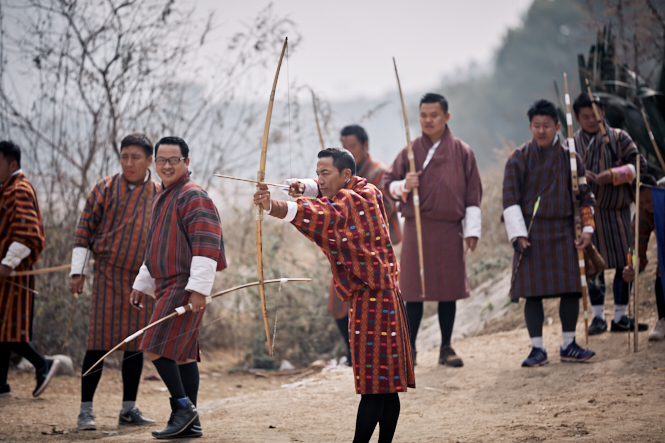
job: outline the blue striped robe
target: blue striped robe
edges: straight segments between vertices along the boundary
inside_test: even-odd
[[[602,185],[589,181],[590,187],[597,200],[595,218],[596,229],[592,238],[593,243],[606,262],[608,268],[623,268],[626,264],[628,248],[630,243],[630,204],[633,200],[633,195],[630,183],[616,186],[612,184]],[[631,164],[635,165],[638,152],[634,142],[627,132],[607,126],[610,143],[610,149],[603,149],[599,134],[595,135],[590,135],[579,129],[574,135],[577,152],[584,160],[586,169],[598,174],[609,169],[623,165]],[[647,173],[646,160],[642,156],[641,161],[641,173]]]
[[[541,197],[540,207],[534,219],[529,239],[531,246],[522,259],[511,293],[511,300],[516,302],[521,298],[540,296],[551,297],[566,293],[581,292],[580,278],[577,254],[574,244],[575,239],[571,187],[570,155],[567,148],[562,146],[558,140],[550,149],[541,149],[534,140],[518,148],[512,153],[506,165],[503,186],[503,209],[520,204],[527,228],[533,215],[534,204],[539,196]],[[580,189],[581,207],[595,205],[595,199],[588,185],[581,185]],[[579,176],[583,176],[585,172],[584,164],[578,154],[577,159]],[[519,253],[515,252],[513,262],[513,273],[517,265]]]

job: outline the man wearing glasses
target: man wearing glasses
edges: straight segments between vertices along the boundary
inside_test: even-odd
[[[153,307],[152,299],[147,301],[143,312],[131,309],[129,297],[132,290],[132,284],[142,264],[146,247],[150,209],[159,186],[152,180],[149,169],[153,159],[152,142],[143,134],[130,134],[121,141],[121,173],[105,177],[99,181],[89,194],[78,224],[72,258],[70,292],[76,296],[81,293],[88,270],[88,260],[95,259],[91,309],[88,333],[88,344],[82,367],[83,374],[110,349],[130,335],[147,324]],[[147,419],[135,405],[144,359],[136,341],[123,345],[124,354],[122,363],[123,401],[119,419],[119,425],[141,426],[154,424],[154,420]],[[81,380],[81,403],[78,425],[78,430],[93,430],[97,428],[93,411],[93,398],[102,374],[103,365]]]
[[[199,383],[199,375],[197,363],[200,359],[199,346],[199,328],[205,307],[210,298],[216,272],[226,268],[220,218],[214,204],[206,192],[189,178],[189,148],[183,139],[176,137],[164,137],[155,145],[156,169],[164,187],[158,194],[152,209],[145,261],[134,283],[131,298],[135,306],[140,304],[148,294],[156,298],[156,304],[150,321],[153,322],[173,312],[177,308],[191,303],[192,310],[162,323],[145,332],[140,347],[150,358],[170,393],[171,415],[166,428],[152,433],[157,439],[201,437],[202,433],[196,406]]]

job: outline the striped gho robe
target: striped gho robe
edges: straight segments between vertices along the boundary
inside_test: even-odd
[[[0,255],[3,264],[12,268],[17,272],[30,270],[38,260],[45,246],[45,235],[40,210],[34,189],[20,169],[0,186]],[[10,277],[0,281],[0,342],[27,342],[31,341],[34,299],[33,293],[16,285],[34,288],[34,280],[31,275],[21,277]]]
[[[406,147],[399,153],[390,169],[385,176],[383,192],[398,200],[402,214],[405,218],[402,242],[400,287],[407,302],[439,301],[453,301],[469,297],[470,290],[466,272],[464,237],[481,237],[481,215],[482,185],[474,153],[468,144],[454,136],[448,125],[437,147],[425,133],[413,140],[413,152],[417,171],[422,171],[419,180],[419,188],[425,279],[425,299],[421,286],[413,193],[403,189],[404,180],[409,170],[409,161]],[[399,190],[400,196],[395,194],[395,184]]]
[[[541,200],[528,239],[531,245],[522,258],[511,293],[511,301],[518,302],[519,298],[538,297],[555,297],[565,293],[581,293],[581,286],[577,252],[574,245],[575,237],[571,188],[570,156],[567,147],[563,147],[557,137],[550,149],[541,149],[534,140],[518,148],[511,154],[506,164],[503,185],[503,200],[504,216],[509,239],[513,241],[517,237],[527,237],[527,228],[532,218],[535,203],[540,196]],[[579,187],[580,209],[589,216],[583,218],[583,226],[593,227],[591,209],[595,203],[594,195],[586,184]],[[578,175],[583,178],[585,169],[580,156],[576,154]],[[513,273],[517,265],[520,253],[514,252]]]
[[[205,191],[191,180],[187,173],[177,182],[159,191],[152,207],[145,262],[134,284],[134,289],[155,296],[155,304],[150,323],[174,312],[175,308],[189,304],[190,290],[207,296],[211,294],[215,273],[226,268],[220,217],[214,204]],[[189,311],[146,331],[139,349],[176,361],[191,359],[200,360],[199,335],[200,323],[205,309],[195,313]]]
[[[355,176],[332,198],[299,197],[295,202],[274,202],[269,214],[290,222],[304,235],[319,246],[330,262],[336,292],[345,301],[350,302],[349,317],[349,337],[357,394],[370,394],[406,392],[408,387],[415,387],[415,380],[407,320],[398,282],[400,270],[390,240],[386,213],[381,192],[364,178]]]
[[[374,185],[380,190],[383,186],[383,178],[385,173],[388,169],[388,166],[381,162],[372,160],[371,156],[368,155],[367,159],[361,164],[357,165],[357,176],[365,178],[370,183]],[[396,206],[390,198],[384,198],[383,200],[389,224],[389,230],[391,242],[394,246],[401,242],[401,231]],[[334,288],[334,281],[331,281],[329,293],[329,310],[337,320],[348,316],[349,302],[344,302],[338,297]]]
[[[143,312],[132,307],[129,298],[132,291],[132,285],[144,260],[148,234],[150,210],[159,185],[152,181],[150,172],[142,185],[134,186],[127,181],[122,173],[106,177],[99,181],[89,194],[78,224],[72,259],[71,275],[89,274],[87,263],[91,258],[95,258],[91,312],[88,330],[88,350],[108,350],[148,323],[154,304],[151,299],[145,300]],[[138,351],[138,341],[133,341],[120,348],[126,351]]]
[[[601,185],[589,180],[590,187],[596,198],[595,217],[596,229],[592,238],[593,243],[607,263],[608,269],[615,268],[623,268],[626,264],[628,248],[630,242],[630,205],[633,200],[633,195],[630,182],[616,186],[612,184]],[[638,152],[634,142],[627,132],[605,125],[610,141],[610,148],[604,148],[599,134],[591,135],[580,129],[574,134],[577,152],[584,160],[586,169],[598,174],[609,169],[624,165],[633,165],[633,172]],[[646,173],[647,169],[645,157],[641,157],[641,173]]]

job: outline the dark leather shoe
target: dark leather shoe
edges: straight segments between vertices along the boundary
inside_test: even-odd
[[[619,322],[612,320],[611,325],[610,332],[627,332],[635,330],[635,324],[634,319],[630,318],[626,316],[622,316]],[[638,331],[644,331],[648,330],[648,325],[644,323],[639,323],[638,327]]]
[[[440,348],[439,364],[454,367],[462,367],[463,363],[462,358],[458,357],[453,349],[450,345],[447,345]]]
[[[198,416],[188,427],[187,429],[177,436],[177,438],[197,438],[202,437],[202,428]]]
[[[179,438],[198,417],[198,411],[187,397],[187,404],[184,408],[177,399],[171,398],[170,401],[172,412],[166,428],[160,431],[153,431],[152,434],[156,439],[162,439]]]
[[[588,329],[588,333],[590,336],[594,335],[598,335],[602,333],[607,331],[607,322],[603,319],[596,317],[594,317]]]

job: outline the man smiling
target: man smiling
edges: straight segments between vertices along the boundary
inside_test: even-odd
[[[216,272],[226,268],[220,218],[215,206],[205,191],[189,178],[189,148],[183,139],[176,137],[164,137],[155,146],[155,160],[157,173],[162,180],[163,189],[158,194],[152,209],[145,261],[134,283],[131,299],[135,306],[139,307],[146,293],[157,298],[150,322],[153,322],[173,312],[176,308],[192,303],[192,310],[160,324],[145,333],[140,346],[153,363],[171,395],[171,416],[165,429],[151,433],[158,439],[201,437],[202,431],[196,407],[199,383],[198,361],[200,361],[199,329],[206,303],[210,298]]]

